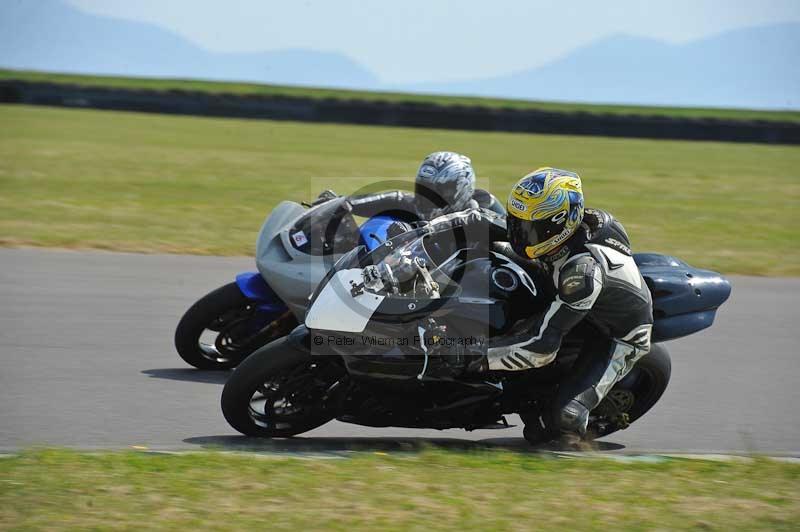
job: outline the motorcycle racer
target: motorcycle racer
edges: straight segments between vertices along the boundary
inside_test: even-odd
[[[596,341],[586,343],[575,364],[573,373],[559,388],[553,411],[553,420],[562,433],[584,436],[590,413],[602,400],[613,385],[625,376],[639,359],[649,352],[653,320],[651,295],[633,258],[629,239],[623,226],[610,214],[601,210],[585,208],[580,176],[572,172],[548,167],[538,169],[522,178],[511,191],[507,205],[507,238],[514,252],[524,259],[541,261],[552,276],[556,295],[546,312],[526,320],[521,334],[490,340],[486,354],[469,365],[472,371],[515,371],[546,366],[556,358],[564,336],[584,319],[599,332]],[[486,235],[496,234],[496,220],[481,211],[474,210],[433,220],[433,225],[447,224],[482,228]]]
[[[489,209],[505,216],[505,212],[499,201],[487,191],[475,188],[476,177],[470,158],[458,153],[447,151],[440,151],[429,154],[422,162],[416,175],[414,194],[398,190],[371,194],[349,196],[348,201],[352,206],[354,215],[369,217],[387,213],[393,213],[408,222],[426,221],[450,213],[475,208]]]

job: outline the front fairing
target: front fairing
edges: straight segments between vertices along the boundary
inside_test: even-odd
[[[448,238],[437,238],[438,234],[421,228],[396,237],[369,253],[363,248],[355,249],[339,260],[320,285],[312,298],[305,324],[311,329],[361,334],[367,328],[373,329],[380,323],[400,325],[417,323],[424,318],[450,316],[459,322],[454,326],[462,332],[478,331],[483,335],[496,335],[506,331],[520,315],[536,312],[550,296],[545,286],[538,290],[535,282],[518,266],[505,256],[471,248],[449,249]],[[429,266],[430,279],[439,287],[437,295],[426,293],[421,275],[407,278],[398,257],[423,258]],[[364,271],[375,266],[389,266],[397,281],[397,290],[390,290],[387,283],[378,288],[365,286]]]
[[[421,244],[423,238],[429,234],[424,229],[417,229],[389,240],[370,252],[363,246],[359,246],[339,259],[320,284],[312,297],[306,317],[306,325],[311,329],[352,333],[362,333],[371,320],[403,322],[412,321],[448,304],[458,290],[458,285],[444,275],[438,276],[444,292],[438,294],[421,296],[413,285],[415,271],[401,271],[401,265],[397,258],[406,256],[433,262]],[[364,268],[374,267],[386,267],[394,275],[398,285],[394,293],[387,286],[375,287],[365,286]]]
[[[369,253],[363,246],[343,256],[328,273],[312,298],[305,322],[313,337],[312,344],[319,355],[340,355],[350,375],[361,380],[381,382],[381,386],[414,382],[453,381],[458,363],[481,352],[489,338],[506,334],[521,317],[541,309],[550,294],[545,286],[538,288],[533,279],[507,257],[485,250],[466,248],[455,251],[447,248],[447,242],[436,242],[436,234],[423,228],[396,237]],[[430,274],[438,286],[437,294],[421,294],[413,279],[404,279],[402,265],[398,259],[405,256],[430,260]],[[370,285],[365,269],[381,265],[393,266],[397,277],[397,291],[388,283]]]

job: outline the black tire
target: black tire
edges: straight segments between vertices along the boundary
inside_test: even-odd
[[[653,344],[650,352],[639,360],[629,374],[612,388],[604,401],[616,400],[618,405],[625,405],[620,409],[627,413],[629,423],[633,423],[649,411],[659,400],[667,388],[671,374],[671,360],[668,352],[665,347],[660,344]],[[594,424],[590,422],[588,433],[591,439],[603,437],[613,433],[621,429],[616,425]],[[602,410],[602,402],[598,409]]]
[[[221,406],[225,418],[232,427],[244,435],[272,438],[290,437],[313,429],[326,423],[335,417],[333,410],[328,408],[326,397],[327,391],[338,379],[342,372],[332,361],[314,361],[308,352],[291,344],[288,337],[282,337],[255,351],[241,363],[231,375],[224,387],[221,398]],[[291,412],[282,416],[274,413],[270,416],[266,414],[267,404],[272,409],[277,401],[283,401],[283,405],[289,404],[288,410],[300,408],[300,413]],[[263,412],[257,412],[253,404],[254,396],[264,399]],[[295,395],[302,395],[306,406],[296,406],[293,401]],[[300,380],[303,384],[292,388]],[[282,381],[284,388],[280,388]]]
[[[221,319],[239,311],[247,312],[250,307],[250,302],[241,292],[236,283],[229,283],[211,292],[200,299],[189,308],[181,319],[176,329],[174,341],[178,353],[185,362],[199,369],[208,370],[226,370],[237,366],[250,352],[244,352],[238,353],[232,350],[216,354],[204,351],[200,344],[201,336],[205,330],[218,330]]]

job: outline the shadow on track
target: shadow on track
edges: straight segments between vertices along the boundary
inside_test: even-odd
[[[230,374],[230,371],[208,371],[186,368],[164,368],[160,369],[153,369],[143,370],[140,372],[153,378],[206,383],[221,384],[225,384]]]
[[[524,438],[490,438],[476,441],[451,438],[388,438],[362,437],[340,438],[334,437],[271,439],[254,438],[243,436],[221,436],[188,437],[184,442],[206,448],[233,451],[303,454],[307,453],[338,454],[349,452],[419,452],[432,449],[461,450],[507,450],[526,453],[572,451],[576,449],[560,445],[558,442],[533,447]],[[624,445],[600,441],[587,444],[585,451],[611,451],[625,449]]]

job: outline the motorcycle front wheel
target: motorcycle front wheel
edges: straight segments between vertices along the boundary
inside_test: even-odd
[[[208,370],[226,370],[235,367],[252,352],[253,346],[250,341],[255,333],[270,321],[271,317],[264,318],[259,312],[255,303],[244,296],[236,283],[229,283],[207,294],[191,306],[180,320],[175,332],[174,343],[179,356],[187,363],[199,369]]]
[[[237,367],[224,386],[221,399],[221,406],[225,418],[232,427],[244,435],[273,438],[290,437],[313,429],[326,423],[336,416],[328,398],[329,394],[344,373],[341,367],[330,357],[314,358],[304,349],[293,346],[287,336],[274,341],[254,352]]]

